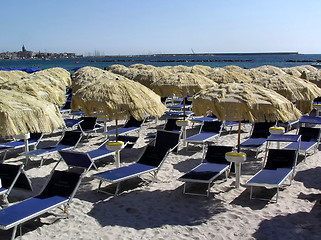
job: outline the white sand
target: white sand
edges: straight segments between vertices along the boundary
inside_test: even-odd
[[[281,191],[278,203],[270,203],[266,201],[249,199],[249,190],[242,186],[238,190],[234,186],[234,173],[230,176],[228,180],[218,179],[211,189],[210,197],[183,195],[182,190],[182,183],[176,179],[198,164],[202,155],[200,149],[196,152],[187,152],[181,147],[179,153],[171,153],[162,167],[158,175],[158,182],[147,185],[136,180],[124,185],[125,189],[120,196],[114,197],[96,192],[98,181],[90,176],[98,171],[91,170],[84,180],[71,204],[69,219],[60,219],[51,215],[45,215],[38,221],[30,221],[23,225],[23,239],[87,239],[212,239],[321,239],[321,213],[321,183],[320,152],[308,156],[307,160],[298,164],[296,175],[292,185]],[[31,180],[35,190],[32,194],[16,190],[12,192],[10,199],[11,203],[22,200],[39,192],[50,171],[58,160],[58,156],[52,156],[39,168],[39,160],[31,161],[25,169]],[[159,128],[164,121],[159,120],[156,126],[154,121],[145,123],[140,134],[137,144],[131,149],[124,149],[121,154],[121,163],[125,165],[136,161],[144,146],[148,143],[147,135]],[[261,167],[264,152],[260,152],[258,160],[254,160],[255,152],[248,152],[247,160],[242,166],[241,185]],[[94,149],[105,137],[101,134],[93,134],[89,141],[83,140],[77,149],[83,151]],[[214,143],[226,145],[235,145],[237,141],[237,133],[235,127],[230,134],[225,133]],[[9,159],[4,162],[16,164],[24,163],[24,158],[13,152],[8,154]],[[100,166],[98,172],[113,168],[112,158],[108,158],[103,161],[106,165]],[[59,133],[45,137],[39,147],[58,139]],[[274,191],[262,189],[255,191],[266,197],[273,196]],[[12,230],[0,231],[0,239],[10,239]],[[242,132],[242,138],[247,137],[251,128],[247,125]],[[196,132],[196,125],[193,129],[188,129],[188,136]],[[63,163],[59,168],[67,168]]]

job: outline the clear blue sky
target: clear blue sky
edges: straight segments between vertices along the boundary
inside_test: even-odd
[[[264,52],[297,51],[301,53],[321,53],[321,0],[315,0],[180,0],[34,0],[13,0],[1,2],[0,25],[1,29],[0,44],[0,52],[7,51],[19,51],[23,43],[28,50],[36,52],[74,52],[78,54],[91,55],[96,51],[103,55],[152,54],[165,53],[191,53],[193,48],[194,53],[215,52]]]

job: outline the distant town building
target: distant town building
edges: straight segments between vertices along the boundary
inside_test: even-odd
[[[74,53],[50,53],[40,52],[40,51],[37,53],[30,51],[26,50],[26,48],[23,44],[22,49],[23,50],[16,52],[4,52],[0,53],[0,59],[3,60],[13,60],[32,59],[43,59],[48,60],[52,59],[71,58],[77,58],[84,57],[81,55],[77,55]]]

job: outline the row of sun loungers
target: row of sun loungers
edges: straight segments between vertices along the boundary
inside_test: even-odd
[[[16,204],[0,210],[0,229],[6,230],[13,228],[13,239],[16,234],[17,227],[24,222],[36,217],[53,209],[63,205],[67,207],[75,194],[82,178],[92,167],[96,168],[95,163],[101,156],[108,156],[113,154],[113,152],[109,152],[101,145],[98,149],[83,153],[73,151],[53,146],[60,154],[62,158],[57,164],[50,175],[49,180],[40,194]],[[102,189],[102,184],[106,182],[116,185],[116,191],[111,194],[118,195],[121,182],[144,174],[151,173],[154,179],[168,154],[176,149],[180,138],[180,131],[165,131],[160,130],[157,132],[155,145],[148,145],[137,162],[132,164],[92,175],[95,178],[99,180],[98,191],[106,192]],[[295,173],[295,169],[298,153],[302,143],[307,138],[303,137],[303,127],[301,127],[298,135],[294,135],[295,141],[288,135],[284,135],[287,141],[295,143],[297,145],[287,145],[288,149],[268,149],[264,167],[260,171],[247,181],[245,185],[251,188],[250,198],[253,198],[252,188],[261,186],[268,187],[274,187],[278,190],[288,178],[291,181]],[[178,179],[184,182],[184,193],[189,193],[187,185],[191,183],[203,183],[207,184],[205,195],[209,196],[211,185],[215,179],[224,173],[227,175],[230,172],[231,164],[225,160],[224,156],[227,151],[232,151],[233,147],[208,145],[208,141],[200,142],[206,145],[202,162],[196,167]],[[67,171],[59,171],[55,169],[59,162],[64,160],[69,167],[81,167],[85,169],[84,174],[78,174]],[[14,185],[3,185],[5,189],[3,194],[7,199],[8,191],[16,184],[18,184],[18,179],[25,175],[21,168],[14,179],[16,179]],[[83,133],[82,131],[65,131],[64,136],[69,135],[69,133],[80,133],[80,140]],[[267,142],[279,140],[275,135],[266,138]],[[65,145],[64,141],[60,141],[58,145]],[[201,129],[206,128],[205,121]],[[278,201],[278,193],[275,200]],[[22,209],[28,209],[28,211],[22,211]],[[33,155],[32,150],[29,156]],[[289,149],[292,147],[296,149]]]

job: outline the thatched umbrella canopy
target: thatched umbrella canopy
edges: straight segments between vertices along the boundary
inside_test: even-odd
[[[87,66],[79,69],[72,75],[72,88],[74,93],[78,91],[81,88],[87,85],[88,84],[108,78],[109,79],[114,79],[114,75],[112,72],[103,70],[99,68]]]
[[[36,72],[28,75],[21,78],[17,78],[4,82],[0,84],[0,89],[4,89],[17,91],[22,93],[26,93],[38,98],[39,99],[43,99],[58,105],[61,106],[65,103],[65,97],[66,87],[70,86],[71,82],[70,75],[68,71],[64,69],[60,68],[53,68]]]
[[[167,76],[151,84],[151,89],[161,96],[164,97],[171,96],[175,95],[179,97],[185,97],[188,95],[192,96],[195,93],[205,88],[218,85],[212,81],[212,80],[200,75],[189,73],[182,72],[178,73],[174,73]]]
[[[110,120],[123,119],[129,119],[131,114],[136,120],[141,120],[149,116],[153,116],[158,117],[162,116],[166,108],[160,101],[160,96],[141,84],[134,81],[123,78],[118,78],[118,75],[114,75],[114,79],[107,78],[103,80],[103,78],[96,82],[88,84],[75,93],[72,98],[72,109],[82,109],[85,113],[87,115],[99,114],[107,116]]]
[[[321,70],[316,70],[318,71],[309,72],[305,72],[304,70],[300,76],[301,79],[307,80],[315,84],[319,87],[321,87]]]
[[[158,95],[148,88],[137,82],[130,80],[118,75],[110,73],[108,78],[102,78],[99,80],[86,85],[73,94],[71,105],[73,109],[81,109],[87,115],[97,114],[106,116],[111,120],[116,120],[116,130],[117,128],[117,121],[123,119],[127,119],[131,116],[138,120],[142,120],[148,116],[158,117],[162,116],[166,108],[162,103],[159,95]],[[117,129],[116,131],[116,140],[117,138]],[[114,76],[113,80],[110,76]]]
[[[205,76],[211,72],[214,69],[209,66],[199,65],[195,65],[191,67],[191,73],[200,75]]]
[[[35,72],[31,74],[30,73],[30,77],[41,78],[39,79],[45,80],[49,83],[58,87],[59,87],[64,90],[68,87],[71,86],[71,77],[69,72],[65,69],[59,67],[56,67],[47,69],[44,70]]]
[[[234,71],[232,71],[222,68],[215,68],[205,77],[207,77],[211,79],[218,84],[225,83],[244,82],[250,82],[252,79],[242,73]]]
[[[107,71],[112,72],[112,73],[120,75],[127,78],[131,80],[134,80],[137,76],[141,70],[136,68],[128,68],[122,65],[119,65],[115,64],[117,65],[112,65],[107,68]]]
[[[17,92],[12,90],[8,90],[0,89],[0,136],[10,136],[15,135],[26,134],[29,132],[35,132],[50,133],[57,128],[65,126],[63,119],[56,105],[53,104],[44,100],[40,100],[28,94],[24,93]]]
[[[0,84],[0,89],[4,89],[14,91],[31,95],[39,99],[40,100],[45,100],[49,102],[51,102],[59,106],[62,106],[65,102],[65,89],[63,90],[53,85],[47,83],[44,79],[37,77],[25,77],[23,78],[9,81]]]
[[[214,114],[219,120],[234,121],[239,121],[239,125],[242,120],[247,120],[251,122],[255,122],[274,121],[279,120],[283,122],[299,119],[301,115],[300,111],[296,109],[292,103],[284,97],[276,92],[254,84],[244,83],[231,83],[229,84],[220,84],[219,86],[206,89],[201,91],[194,95],[193,100],[193,112],[197,115],[203,115]],[[240,143],[240,128],[239,126],[238,147]]]
[[[29,76],[27,75],[29,74],[23,71],[15,70],[11,71],[0,71],[0,83],[10,81],[15,79],[19,79],[25,76]]]
[[[203,89],[217,85],[211,80],[203,76],[195,74],[189,73],[182,72],[178,73],[174,73],[167,76],[150,85],[151,89],[161,96],[166,97],[175,95],[184,99],[183,104],[183,115],[185,121],[185,97],[189,95],[191,96],[197,92]]]
[[[177,65],[173,66],[169,66],[159,67],[159,68],[168,70],[169,71],[172,73],[177,73],[182,72],[191,73],[192,69],[193,68],[188,66],[182,65]]]
[[[158,81],[158,80],[162,79],[171,74],[170,72],[163,69],[154,68],[156,69],[144,70],[139,70],[136,75],[133,79],[134,80],[140,83],[149,88],[151,88],[151,84]]]
[[[308,81],[292,76],[288,74],[284,74],[282,75],[278,75],[272,76],[268,78],[261,78],[252,82],[256,84],[273,90],[277,92],[291,101],[296,103],[297,108],[304,114],[309,113],[312,109],[312,103],[315,98],[321,96],[321,89],[314,84]]]
[[[152,65],[138,64],[133,64],[131,65],[127,68],[132,68],[140,70],[152,70],[156,68],[156,67]]]
[[[300,72],[297,68],[291,67],[287,68],[281,68],[284,72],[288,74],[293,76],[300,77],[302,73],[303,72]]]
[[[256,68],[252,68],[254,69],[265,73],[271,75],[279,75],[286,74],[282,69],[271,65],[264,65]]]
[[[269,74],[263,72],[256,69],[245,69],[234,65],[224,66],[223,68],[229,71],[240,73],[249,77],[253,80],[260,79],[265,77],[269,77],[271,75],[267,75]]]

